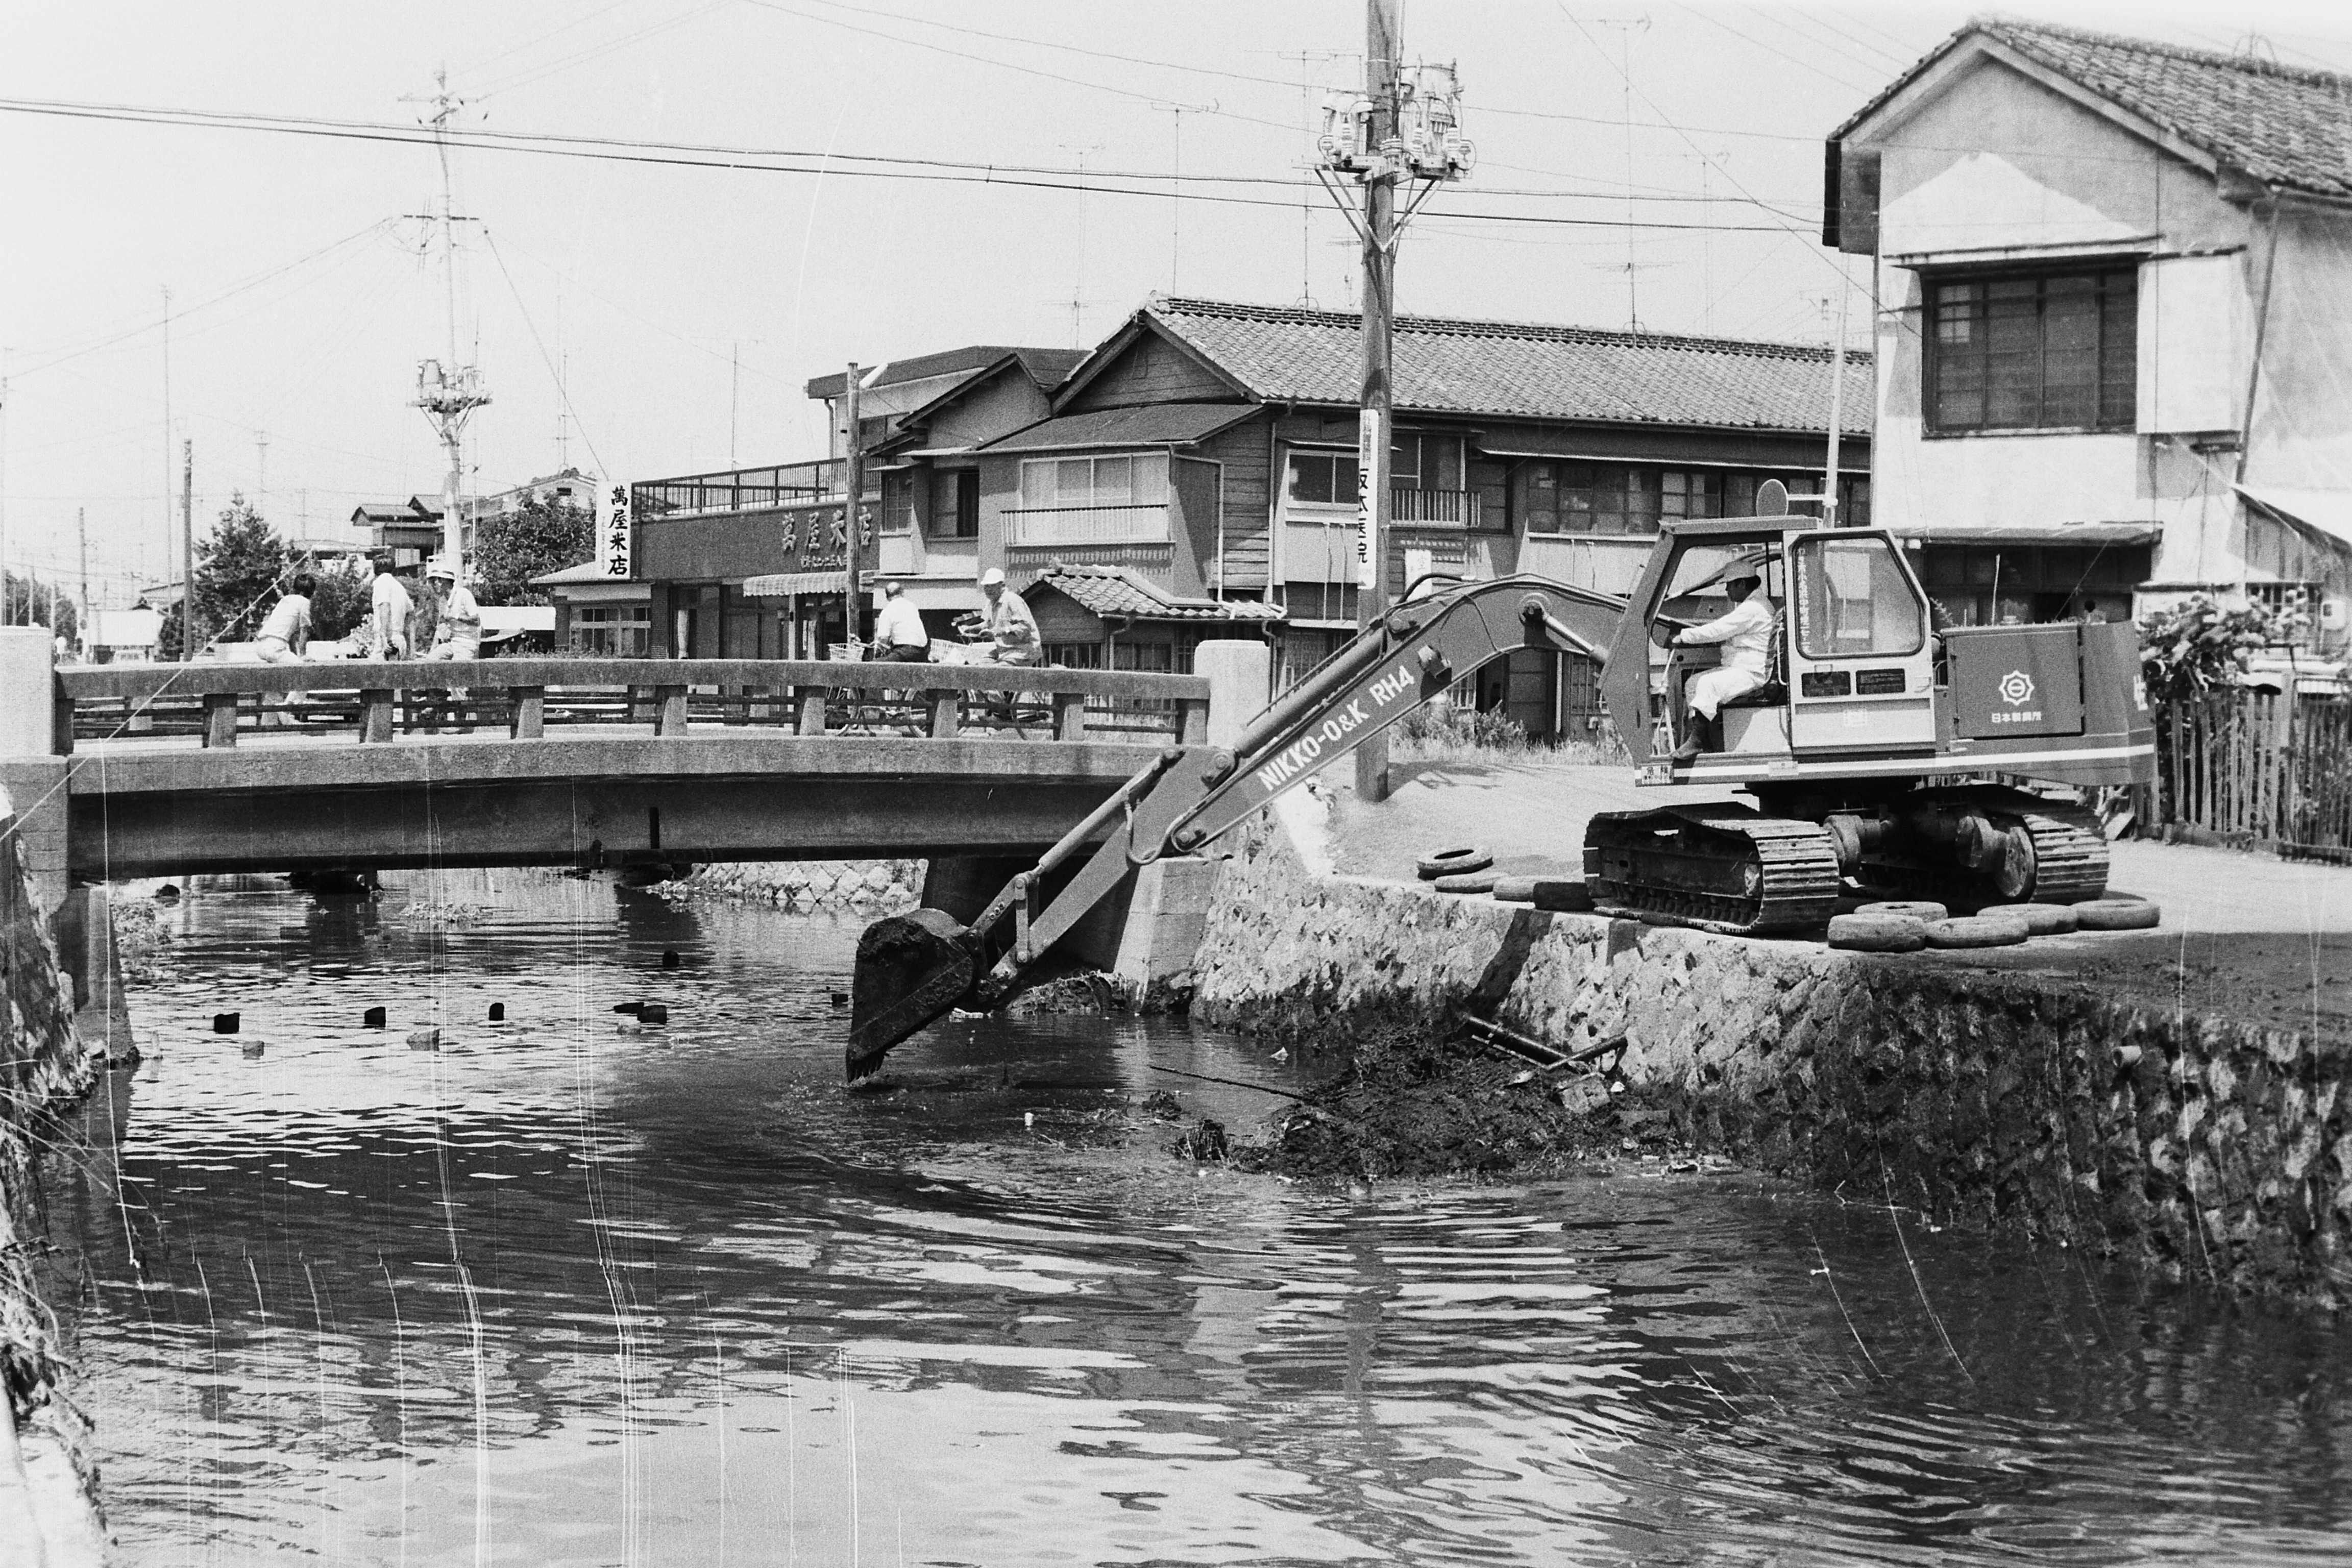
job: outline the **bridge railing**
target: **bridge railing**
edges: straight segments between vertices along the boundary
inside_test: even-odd
[[[809,736],[841,734],[952,738],[1202,743],[1207,732],[1210,682],[1199,677],[1117,671],[824,661],[499,658],[470,661],[343,661],[292,665],[100,666],[56,672],[56,748],[69,752],[77,741],[192,736],[205,747],[235,747],[242,735],[304,733],[385,744],[404,734],[434,737],[502,729],[510,739],[537,739],[565,726],[643,725],[662,737],[747,726]]]

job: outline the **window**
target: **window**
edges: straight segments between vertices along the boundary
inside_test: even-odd
[[[906,534],[914,531],[916,511],[915,478],[910,472],[894,472],[884,475],[881,530],[886,534]]]
[[[1661,476],[1654,470],[1553,459],[1530,459],[1517,466],[1511,483],[1511,514],[1532,534],[1645,535],[1654,533],[1662,507]],[[1715,505],[1720,509],[1719,483],[1714,492]]]
[[[1167,498],[1167,468],[1164,455],[1080,457],[1024,461],[1021,468],[1021,505],[1025,509],[1078,509],[1165,504]]]
[[[1046,666],[1076,669],[1092,669],[1102,668],[1102,646],[1094,642],[1047,642],[1043,645],[1043,658]]]
[[[1928,289],[1926,410],[1930,430],[1941,433],[2033,429],[2130,429],[2136,420],[2137,274],[2132,268],[2106,271],[1930,281]]]
[[[979,531],[979,474],[977,469],[936,469],[932,475],[933,502],[931,531],[934,536],[947,538],[977,538]]]
[[[1359,500],[1358,463],[1354,452],[1293,451],[1289,451],[1285,496],[1290,503],[1355,506]]]
[[[1716,472],[1665,470],[1660,476],[1660,516],[1671,518],[1719,518],[1725,515],[1723,476]]]
[[[609,658],[643,658],[648,655],[650,639],[650,606],[644,605],[580,605],[572,607],[570,619],[570,646],[574,652]]]
[[[1916,652],[1924,643],[1925,628],[1920,606],[1890,542],[1882,538],[1845,540],[1809,539],[1800,542],[1796,552],[1798,647],[1804,657],[1814,659],[1903,656]]]

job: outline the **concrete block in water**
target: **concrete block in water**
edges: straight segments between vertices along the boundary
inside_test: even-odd
[[[413,1050],[438,1051],[441,1042],[441,1030],[436,1027],[411,1032],[407,1037],[408,1047]]]

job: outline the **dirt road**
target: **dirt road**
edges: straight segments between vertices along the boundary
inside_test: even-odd
[[[2279,860],[2229,850],[2127,840],[2114,844],[2110,888],[2150,899],[2164,909],[2163,925],[2156,931],[2039,939],[2021,948],[1921,955],[1926,962],[2042,975],[2098,986],[2152,1009],[2220,1013],[2336,1037],[2352,1029],[2352,868]],[[1355,800],[1347,767],[1329,769],[1322,783],[1334,796],[1333,847],[1338,870],[1412,880],[1415,858],[1434,848],[1472,841],[1488,847],[1505,874],[1580,876],[1585,822],[1596,811],[1648,808],[1675,801],[1719,798],[1719,791],[1635,788],[1629,768],[1536,762],[1402,762],[1393,765],[1394,794],[1378,807]]]

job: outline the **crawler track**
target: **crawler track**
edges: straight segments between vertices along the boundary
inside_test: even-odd
[[[1595,816],[1587,832],[1586,882],[1597,912],[1738,935],[1808,931],[1821,927],[1833,911],[1840,889],[1840,869],[1829,835],[1816,824],[1792,819],[1766,817],[1728,804]]]
[[[1998,877],[1949,863],[1901,857],[1868,859],[1858,870],[1856,880],[1868,891],[1884,896],[1932,899],[1959,907],[2013,901],[2068,903],[2097,898],[2105,890],[2110,852],[2096,815],[2083,807],[2000,785],[1980,785],[1935,791],[1937,799],[1976,806],[2000,826],[2025,833],[2031,855],[2011,872],[2011,887],[2002,887]]]

